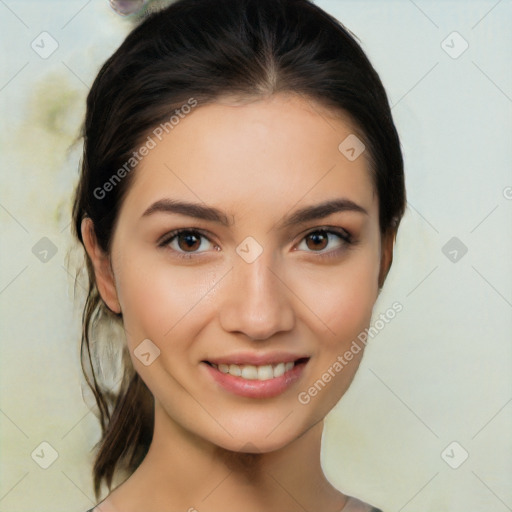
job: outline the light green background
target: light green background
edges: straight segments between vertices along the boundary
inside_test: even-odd
[[[376,316],[398,300],[405,309],[371,341],[353,386],[328,418],[323,454],[327,474],[341,490],[381,506],[385,512],[512,511],[512,187],[512,65],[512,1],[488,1],[363,1],[323,0],[316,2],[338,18],[358,36],[387,88],[405,154],[409,207],[400,229],[393,268],[375,310]],[[70,246],[70,198],[77,176],[80,146],[69,149],[81,124],[85,96],[100,65],[118,46],[132,24],[112,11],[105,0],[40,1],[0,0],[0,38],[1,171],[0,205],[1,241],[0,264],[1,351],[0,368],[0,419],[1,447],[0,512],[82,512],[93,506],[90,450],[99,437],[99,426],[83,402],[78,354],[80,311],[72,305],[73,269],[65,260]],[[48,59],[41,59],[30,46],[43,30],[49,33],[60,45]],[[30,456],[43,440],[51,444],[59,458],[47,469],[40,468]],[[440,44],[455,30],[470,44],[459,58],[449,57]],[[452,469],[440,455],[455,440],[470,454],[458,469]],[[48,237],[59,250],[56,255],[44,264],[31,251],[41,237]],[[454,264],[441,249],[454,236],[467,246],[468,253]]]

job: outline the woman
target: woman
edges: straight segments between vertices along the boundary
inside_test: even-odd
[[[94,480],[97,499],[104,481],[111,492],[94,512],[224,511],[368,511],[377,509],[332,487],[319,464],[323,419],[348,389],[364,353],[361,335],[370,323],[372,310],[392,262],[393,245],[405,205],[403,164],[399,141],[383,86],[359,45],[338,22],[308,0],[182,0],[149,17],[135,29],[102,68],[89,93],[84,130],[84,157],[73,210],[75,234],[86,249],[90,286],[83,319],[83,367],[96,399],[103,432],[95,459]],[[124,328],[123,377],[119,389],[109,389],[99,381],[96,345],[109,343],[101,329],[111,321]],[[122,482],[111,490],[115,476]]]

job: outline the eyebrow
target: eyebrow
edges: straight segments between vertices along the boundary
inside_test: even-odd
[[[225,226],[231,225],[231,223],[223,212],[216,208],[206,206],[201,204],[182,201],[166,198],[157,201],[147,208],[144,212],[142,216],[143,217],[149,216],[158,212],[173,214],[180,214],[191,217],[219,223]]]
[[[286,217],[277,225],[280,227],[288,227],[297,224],[305,223],[309,221],[321,219],[335,213],[349,211],[368,215],[368,211],[361,206],[350,200],[345,198],[340,198],[327,201],[316,205],[305,207],[296,211],[292,214]]]
[[[216,208],[203,205],[199,203],[195,203],[165,198],[157,201],[147,208],[142,215],[142,218],[152,215],[158,212],[170,214],[179,214],[198,219],[215,222],[227,227],[232,225],[226,214]],[[284,228],[314,220],[321,219],[335,213],[349,211],[368,215],[368,211],[361,206],[350,200],[345,198],[338,198],[315,205],[302,208],[289,215],[284,217],[278,224],[278,228]]]

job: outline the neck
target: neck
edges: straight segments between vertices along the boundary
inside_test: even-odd
[[[246,449],[257,453],[239,453],[226,450],[206,441],[183,429],[169,418],[160,406],[156,403],[154,433],[150,448],[144,460],[131,477],[111,494],[115,506],[121,510],[143,510],[150,512],[173,509],[194,512],[234,512],[242,509],[246,512],[273,511],[286,511],[322,510],[328,512],[339,512],[347,499],[329,483],[321,469],[320,454],[323,422],[317,423],[301,436],[280,449],[269,453],[259,453],[248,445]]]

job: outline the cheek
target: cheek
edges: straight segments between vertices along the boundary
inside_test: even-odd
[[[149,265],[142,255],[138,256],[134,254],[133,257],[124,259],[119,266],[117,271],[118,283],[118,294],[123,314],[123,318],[126,330],[129,335],[131,348],[145,338],[150,338],[159,348],[164,348],[166,344],[180,328],[182,320],[193,318],[193,309],[200,308],[206,294],[214,282],[214,275],[204,270],[174,266],[162,259],[154,260]]]
[[[341,303],[338,312],[338,317],[337,326],[341,328],[344,325],[352,325],[360,327],[364,327],[369,323],[374,305],[378,295],[378,264],[376,255],[370,254],[356,262],[344,278],[342,282],[338,283],[339,288],[344,291],[339,295]]]
[[[317,323],[319,330],[327,334],[321,337],[328,343],[339,346],[340,341],[350,341],[370,323],[373,307],[378,295],[378,249],[373,248],[369,250],[362,250],[353,254],[335,270],[332,268],[322,273],[315,271],[310,274],[304,273],[297,277],[297,282],[300,289],[299,296],[307,298],[304,301],[310,310],[319,319]]]

